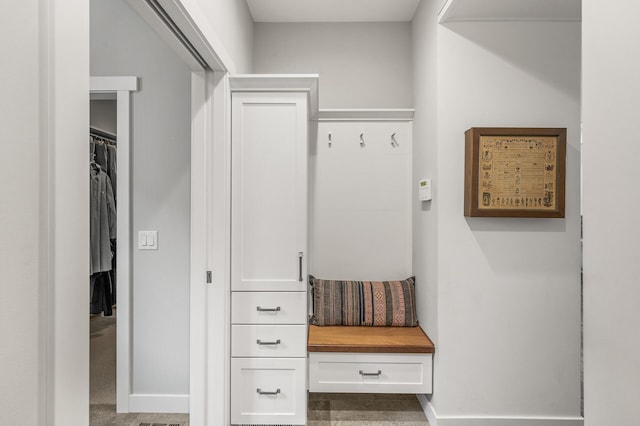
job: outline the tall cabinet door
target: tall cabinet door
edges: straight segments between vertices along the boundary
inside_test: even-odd
[[[307,95],[303,93],[265,93],[237,92],[232,95],[232,215],[231,279],[233,291],[306,291],[307,237]]]

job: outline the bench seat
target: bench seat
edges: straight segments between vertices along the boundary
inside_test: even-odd
[[[308,334],[309,370],[309,391],[315,392],[360,393],[405,393],[426,394],[432,392],[432,367],[435,348],[433,343],[420,327],[377,327],[319,326],[310,325]]]

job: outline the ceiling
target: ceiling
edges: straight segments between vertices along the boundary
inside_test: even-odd
[[[407,22],[411,21],[420,0],[247,0],[254,22]]]
[[[448,0],[440,15],[440,22],[492,20],[514,21],[581,21],[581,0]]]
[[[255,22],[408,22],[412,20],[420,0],[246,0]],[[581,21],[581,0],[438,0],[445,5],[440,15],[440,22],[488,20],[564,21]]]

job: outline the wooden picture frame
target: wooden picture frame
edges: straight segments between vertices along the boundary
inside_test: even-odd
[[[465,170],[464,215],[468,217],[508,217],[565,218],[566,132],[566,128],[506,128],[472,127],[465,132]]]

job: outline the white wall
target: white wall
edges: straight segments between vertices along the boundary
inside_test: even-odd
[[[414,124],[414,139],[412,160],[413,166],[412,182],[415,186],[420,179],[431,178],[436,185],[432,189],[433,201],[419,202],[417,191],[413,190],[411,201],[413,236],[412,243],[413,273],[416,277],[417,314],[422,327],[437,345],[438,339],[437,314],[438,309],[437,262],[437,213],[438,199],[437,174],[438,169],[437,154],[437,17],[439,7],[435,0],[426,1],[422,0],[417,9],[412,24],[413,87],[415,103]],[[438,360],[437,352],[433,359]]]
[[[638,201],[636,184],[640,177],[638,162],[640,147],[637,133],[640,62],[636,47],[640,34],[640,28],[633,22],[640,12],[640,3],[617,0],[604,2],[584,0],[582,8],[583,30],[583,101],[584,249],[584,300],[585,426],[603,425],[630,426],[638,424],[638,401],[640,397],[640,342],[638,338],[638,325],[640,321],[640,290],[636,268],[640,261],[637,245],[640,235],[637,224]]]
[[[434,144],[438,167],[434,179],[436,216],[430,211],[417,212],[415,221],[433,233],[433,220],[437,220],[437,235],[419,234],[422,239],[436,238],[437,255],[429,250],[428,240],[415,242],[415,257],[437,265],[437,332],[433,409],[440,425],[514,425],[530,424],[559,425],[580,424],[580,214],[579,210],[580,66],[580,25],[576,23],[550,23],[468,22],[437,26],[437,138],[429,140],[421,126],[434,121],[429,98],[433,93],[417,89],[416,141]],[[566,219],[523,219],[467,218],[463,217],[464,159],[464,131],[473,126],[568,127]],[[414,25],[414,51],[419,51],[416,72],[433,60],[433,32]],[[432,8],[428,12],[421,9],[419,19],[425,25],[433,25]],[[433,80],[416,75],[416,87],[433,87]],[[422,301],[423,310],[432,306],[428,301]],[[423,173],[435,173],[426,166]]]
[[[190,177],[191,71],[140,17],[122,0],[91,0],[91,75],[134,75],[140,77],[140,91],[132,93],[132,135],[131,139],[132,183],[133,276],[132,281],[132,394],[157,396],[178,395],[184,405],[189,391],[189,325]],[[136,245],[136,237],[139,230],[158,230],[158,251],[138,251]],[[135,411],[138,406],[134,397],[130,408]]]
[[[253,21],[246,1],[230,0],[180,0],[189,9],[196,9],[189,7],[191,3],[197,4],[198,12],[204,15],[223,48],[232,62],[225,64],[231,73],[252,73],[253,35]]]
[[[3,307],[0,311],[0,334],[4,342],[0,350],[0,424],[24,426],[39,424],[66,425],[88,425],[88,252],[88,172],[87,165],[88,81],[88,5],[81,1],[60,2],[27,0],[23,2],[3,2],[0,6],[3,23],[0,30],[0,49],[3,58],[2,77],[0,81],[0,146],[3,152],[0,159],[0,260],[2,301]]]
[[[40,246],[38,225],[41,219],[40,210],[40,177],[38,171],[40,160],[39,131],[39,113],[40,91],[38,85],[33,83],[39,81],[38,1],[25,1],[21,8],[9,7],[8,2],[0,5],[1,16],[10,17],[0,28],[0,51],[11,56],[2,59],[5,64],[12,60],[21,63],[21,67],[3,67],[0,91],[0,114],[3,124],[0,128],[0,146],[5,155],[0,155],[0,201],[0,268],[3,272],[2,289],[5,308],[0,311],[0,334],[5,342],[0,349],[1,380],[0,385],[0,424],[30,425],[37,424],[39,408],[39,317],[33,313],[38,311],[40,298],[39,283],[40,261]]]
[[[412,135],[410,122],[323,122],[318,125],[317,147],[311,150],[310,159],[312,164],[310,200],[312,217],[310,231],[312,244],[309,272],[318,278],[364,280],[401,280],[411,276],[411,193],[411,167]],[[395,132],[398,146],[391,146],[391,136]],[[359,133],[364,133],[365,145],[361,147]],[[328,143],[329,131],[332,137],[331,147]]]
[[[320,73],[319,97],[320,108],[410,108],[414,102],[411,84],[411,35],[409,23],[308,23],[294,24],[256,23],[254,33],[254,73]]]

